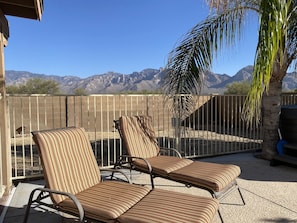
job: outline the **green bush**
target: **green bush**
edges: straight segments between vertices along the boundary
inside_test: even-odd
[[[226,95],[231,95],[229,94],[238,95],[247,95],[248,92],[250,88],[250,82],[246,81],[241,81],[243,82],[234,82],[228,85],[227,86],[227,90],[223,93]]]
[[[60,92],[59,84],[56,81],[52,80],[48,80],[40,78],[32,78],[34,79],[29,79],[25,84],[21,84],[16,86],[13,85],[5,87],[8,94],[59,94]]]

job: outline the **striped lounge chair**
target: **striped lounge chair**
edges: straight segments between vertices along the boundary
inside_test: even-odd
[[[127,222],[131,223],[136,222],[148,223],[161,222],[198,222],[202,223],[211,222],[218,209],[218,201],[213,198],[202,197],[175,192],[127,183],[122,180],[102,180],[102,178],[88,138],[83,128],[71,127],[68,128],[33,132],[33,139],[37,146],[43,166],[46,187],[38,188],[31,192],[27,207],[24,222],[28,221],[31,207],[34,203],[49,206],[64,212],[69,213],[78,217],[80,222],[84,222],[88,220],[103,222]],[[53,205],[43,202],[46,197],[51,197]]]
[[[239,187],[236,181],[241,172],[240,167],[232,164],[221,164],[206,162],[195,161],[181,157],[178,151],[174,150],[177,154],[176,156],[161,155],[161,149],[158,145],[152,125],[152,119],[148,116],[122,116],[115,122],[115,126],[118,130],[128,154],[128,156],[123,156],[117,162],[116,166],[123,166],[128,157],[128,161],[130,167],[150,174],[152,183],[153,184],[153,177],[161,177],[185,184],[187,186],[194,186],[209,191],[213,198],[222,199],[234,189],[237,188],[244,206],[245,202]]]

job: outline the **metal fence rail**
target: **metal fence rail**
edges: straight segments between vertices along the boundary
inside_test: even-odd
[[[200,96],[196,98],[197,104],[194,112],[186,117],[181,116],[177,117],[170,109],[170,102],[166,101],[162,95],[106,95],[74,96],[23,95],[21,96],[8,96],[8,106],[10,118],[12,165],[13,180],[39,176],[43,174],[36,148],[30,134],[31,131],[72,126],[80,126],[85,128],[88,133],[99,167],[108,167],[113,165],[119,155],[125,153],[118,133],[114,127],[113,121],[124,115],[150,115],[153,119],[153,123],[160,145],[168,147],[175,147],[181,152],[183,156],[191,158],[227,154],[255,150],[261,148],[261,128],[257,128],[255,125],[248,128],[241,118],[241,111],[245,96],[230,96],[212,95]],[[296,104],[297,94],[283,94],[283,104]]]

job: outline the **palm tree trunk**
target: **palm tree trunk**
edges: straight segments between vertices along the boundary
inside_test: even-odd
[[[263,96],[262,102],[263,104],[262,111],[263,123],[262,121],[263,127],[263,135],[262,154],[262,158],[269,160],[271,160],[276,153],[277,153],[276,149],[276,145],[278,140],[278,135],[277,130],[279,126],[279,118],[281,110],[281,102],[282,82],[280,81],[276,81],[274,82],[270,82],[269,89],[268,93]]]

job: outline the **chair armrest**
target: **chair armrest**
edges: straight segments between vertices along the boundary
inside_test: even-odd
[[[127,174],[122,171],[123,170],[117,169],[113,169],[107,168],[109,169],[100,169],[100,172],[111,172],[111,176],[110,174],[111,180],[114,178],[114,173],[119,173],[121,174],[126,178],[127,182],[131,184],[132,183],[130,179]]]
[[[26,223],[28,220],[29,215],[30,211],[31,205],[35,202],[42,205],[52,208],[57,209],[58,207],[58,205],[53,205],[43,202],[42,200],[48,197],[49,197],[50,194],[56,194],[65,196],[71,199],[77,208],[79,217],[79,222],[83,223],[84,221],[84,210],[79,200],[73,194],[65,192],[54,190],[47,188],[35,188],[30,194],[29,200],[27,205],[24,219],[24,223]],[[34,198],[35,192],[38,192],[39,190],[39,194],[35,200]],[[47,195],[44,195],[44,193],[47,193]]]
[[[132,161],[130,160],[135,159],[139,159],[144,161],[147,167],[148,173],[151,174],[152,172],[152,168],[150,164],[146,159],[141,157],[136,157],[127,155],[124,155],[120,156],[120,161],[121,159],[122,163],[127,163],[131,164]],[[125,158],[129,160],[128,162],[123,162],[122,159]]]
[[[180,158],[182,158],[182,157],[180,153],[177,149],[173,148],[170,148],[162,147],[161,146],[160,151],[162,150],[173,151],[176,155],[177,156]]]
[[[139,159],[144,161],[146,165],[149,176],[150,174],[151,184],[152,188],[154,188],[153,175],[152,171],[152,167],[150,163],[144,158],[140,157],[136,157],[127,155],[122,155],[122,157],[121,155],[115,164],[114,167],[115,168],[121,167],[127,163],[130,165],[130,171],[133,165],[132,160],[133,159]],[[127,161],[123,159],[128,159],[128,161]]]

